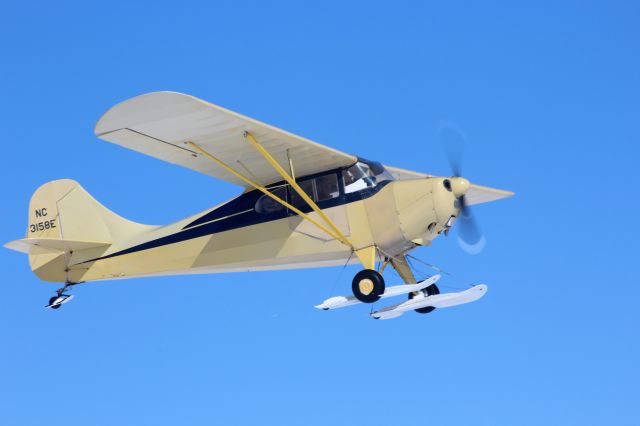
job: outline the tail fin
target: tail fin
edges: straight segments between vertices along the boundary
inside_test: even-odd
[[[42,280],[59,282],[68,281],[76,282],[81,277],[70,277],[67,268],[71,256],[80,252],[92,255],[98,255],[106,251],[113,242],[123,237],[128,237],[150,227],[124,219],[103,206],[84,190],[76,181],[66,179],[49,182],[38,188],[31,198],[29,209],[29,219],[26,239],[9,242],[5,247],[30,254],[29,259],[32,271]],[[77,275],[83,271],[72,271]]]

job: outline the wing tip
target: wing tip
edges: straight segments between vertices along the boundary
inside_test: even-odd
[[[94,135],[98,137],[102,135],[119,129],[118,126],[109,126],[109,119],[113,118],[112,115],[115,115],[121,108],[129,106],[134,106],[136,102],[140,102],[152,97],[158,97],[160,96],[185,98],[199,100],[197,97],[177,91],[163,90],[165,91],[154,91],[141,94],[131,97],[119,102],[112,106],[104,113],[101,116],[94,127]]]
[[[506,198],[514,197],[517,194],[513,191],[505,190],[476,184],[472,184],[466,195],[469,205],[481,204],[495,201]]]

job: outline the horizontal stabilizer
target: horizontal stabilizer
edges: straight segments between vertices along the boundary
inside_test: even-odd
[[[53,238],[27,238],[9,242],[4,245],[7,248],[20,252],[28,254],[40,254],[58,252],[70,252],[93,248],[104,247],[111,245],[111,243],[104,242],[68,240]]]

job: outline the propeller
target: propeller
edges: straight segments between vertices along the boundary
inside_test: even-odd
[[[484,236],[474,217],[463,193],[458,199],[460,206],[460,214],[456,221],[457,237],[459,245],[468,253],[473,254],[477,254],[484,248],[486,241]],[[439,137],[451,169],[452,173],[452,178],[460,178],[462,182],[462,162],[466,137],[459,128],[449,124],[441,127],[439,131]],[[464,180],[464,185],[468,185],[468,181]]]

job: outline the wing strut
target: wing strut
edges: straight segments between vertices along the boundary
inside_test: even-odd
[[[286,171],[271,155],[253,136],[251,133],[245,131],[244,136],[263,156],[273,167],[292,187],[305,202],[322,218],[325,223],[331,227],[335,234],[339,236],[338,240],[344,244],[349,246],[353,249],[353,245],[335,224],[295,181]]]
[[[221,160],[206,151],[198,145],[190,141],[184,142],[191,146],[200,153],[214,162],[227,171],[254,188],[262,192],[271,198],[294,212],[310,222],[325,232],[333,238],[341,242],[340,237],[326,227],[284,200],[272,193],[268,189],[246,177],[231,167]],[[348,242],[347,244],[353,249],[353,248]]]
[[[245,131],[244,136],[260,153],[296,192],[323,220],[333,231],[336,239],[345,245],[351,248],[365,268],[374,270],[377,251],[375,246],[370,246],[359,249],[356,249],[352,242],[345,236],[339,228],[298,184],[293,176],[288,174],[286,171],[260,143],[255,138],[251,133]],[[289,163],[293,173],[293,165],[290,157]],[[303,216],[305,219],[309,216]]]
[[[211,154],[192,141],[184,142],[189,145],[224,169],[252,187],[258,190],[310,222],[333,238],[350,248],[356,255],[365,268],[374,270],[377,251],[375,246],[370,246],[358,249],[357,250],[353,244],[340,230],[337,226],[298,185],[295,181],[270,154],[249,132],[245,132],[244,135],[273,167],[323,220],[328,227],[320,223],[299,209],[272,193],[266,187],[255,182],[243,175],[221,160]]]

